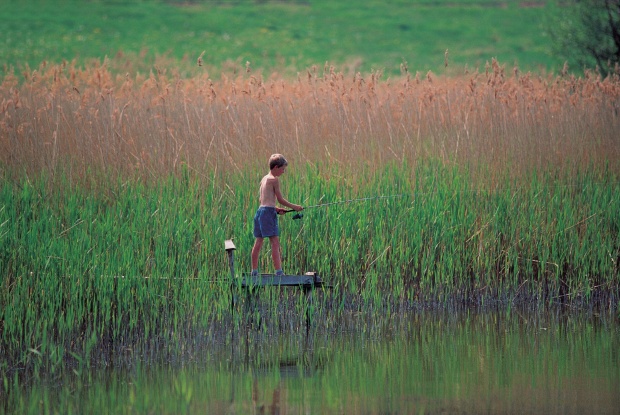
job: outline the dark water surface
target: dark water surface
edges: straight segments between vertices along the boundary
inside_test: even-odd
[[[262,414],[424,414],[429,413],[488,414],[618,414],[620,406],[620,334],[617,316],[518,313],[513,311],[476,314],[399,313],[388,318],[369,318],[362,314],[349,314],[332,325],[314,329],[308,334],[302,329],[279,333],[257,328],[224,331],[178,358],[155,362],[129,353],[129,364],[66,373],[17,385],[5,380],[0,408],[5,413],[47,413]]]

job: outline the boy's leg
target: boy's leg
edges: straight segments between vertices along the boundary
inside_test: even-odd
[[[278,236],[271,236],[269,238],[271,245],[271,253],[274,267],[276,271],[277,271],[282,269],[281,260],[281,254],[280,250],[281,248]]]
[[[251,253],[251,257],[252,271],[257,270],[258,270],[259,255],[263,244],[263,238],[255,238],[255,243],[252,249]]]

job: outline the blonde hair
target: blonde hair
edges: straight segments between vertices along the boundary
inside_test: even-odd
[[[282,154],[274,154],[270,156],[269,161],[269,166],[270,170],[271,170],[277,167],[280,167],[288,165],[287,161]]]

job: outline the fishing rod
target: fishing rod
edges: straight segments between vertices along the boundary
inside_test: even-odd
[[[366,197],[353,199],[344,200],[340,201],[323,203],[304,207],[303,210],[314,208],[318,208],[354,202],[358,202],[370,200],[384,199],[391,198],[402,197],[404,194],[400,194],[396,195],[386,195]],[[298,211],[293,217],[294,220],[302,219],[304,214]],[[280,214],[285,214],[291,212],[297,212],[290,208],[289,210],[285,210]]]

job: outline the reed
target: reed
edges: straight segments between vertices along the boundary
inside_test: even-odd
[[[238,272],[248,269],[252,218],[256,205],[256,188],[271,152],[286,153],[291,166],[282,184],[289,199],[306,205],[377,195],[401,196],[309,210],[301,222],[281,217],[284,266],[290,274],[316,270],[335,287],[312,304],[325,327],[335,327],[328,314],[356,311],[387,315],[418,307],[545,305],[561,303],[616,311],[619,293],[620,229],[618,114],[620,83],[617,75],[603,79],[591,73],[583,78],[544,78],[530,74],[508,74],[496,61],[484,72],[449,78],[410,76],[384,80],[381,73],[348,77],[330,67],[312,68],[295,80],[245,74],[213,81],[207,77],[175,78],[162,69],[147,76],[118,76],[101,64],[81,69],[69,65],[38,68],[21,83],[9,75],[1,82],[0,141],[0,256],[3,280],[0,292],[2,368],[26,367],[57,371],[68,361],[75,367],[117,358],[130,349],[146,354],[175,354],[217,327],[244,324],[240,316],[230,314],[231,293],[222,241],[235,236]],[[300,329],[305,298],[278,291],[263,293],[256,317],[267,316],[264,333]],[[260,261],[268,269],[268,251]]]
[[[401,78],[384,79],[382,73],[346,75],[329,66],[311,68],[294,80],[243,72],[211,80],[208,75],[185,78],[161,68],[147,75],[121,75],[108,69],[109,61],[105,62],[80,69],[70,64],[41,67],[24,75],[26,81],[19,83],[16,76],[5,76],[0,87],[2,98],[0,132],[1,159],[4,172],[23,171],[29,175],[45,172],[52,176],[60,167],[72,182],[87,179],[93,169],[154,180],[171,173],[179,174],[183,166],[206,178],[223,169],[241,174],[263,165],[262,158],[277,149],[298,164],[377,170],[389,162],[414,164],[435,157],[447,164],[485,166],[490,180],[510,166],[512,176],[520,176],[534,169],[567,169],[604,163],[619,158],[617,141],[619,88],[618,73],[604,79],[592,72],[582,78],[509,73],[495,60],[484,70],[448,78],[405,73]]]
[[[533,175],[529,187],[508,182],[493,191],[469,188],[469,179],[456,168],[447,169],[438,165],[418,165],[412,183],[409,169],[389,169],[396,187],[386,184],[384,179],[367,179],[354,195],[411,190],[402,197],[309,211],[301,222],[281,217],[285,268],[293,274],[315,269],[335,287],[312,305],[329,321],[329,314],[355,310],[384,317],[400,310],[421,307],[470,306],[545,305],[558,303],[615,309],[618,297],[618,183],[614,175],[594,177],[590,173],[564,178]],[[3,345],[9,365],[35,365],[44,355],[47,363],[80,359],[88,362],[95,352],[105,360],[130,347],[135,349],[183,344],[216,324],[242,324],[240,320],[230,320],[230,284],[222,241],[232,235],[237,236],[237,271],[248,270],[253,206],[245,195],[254,193],[255,184],[241,177],[204,188],[200,179],[187,182],[174,177],[148,186],[138,182],[110,181],[108,194],[96,194],[76,188],[71,192],[48,192],[45,179],[3,184],[1,216],[4,278],[1,292]],[[256,316],[273,323],[263,326],[268,332],[293,329],[303,324],[304,299],[285,290],[263,293]],[[291,194],[302,193],[304,175],[320,188],[330,188],[324,177],[292,172],[286,179]],[[227,185],[237,190],[227,198],[218,193]],[[270,262],[266,251],[261,259],[266,268]]]

